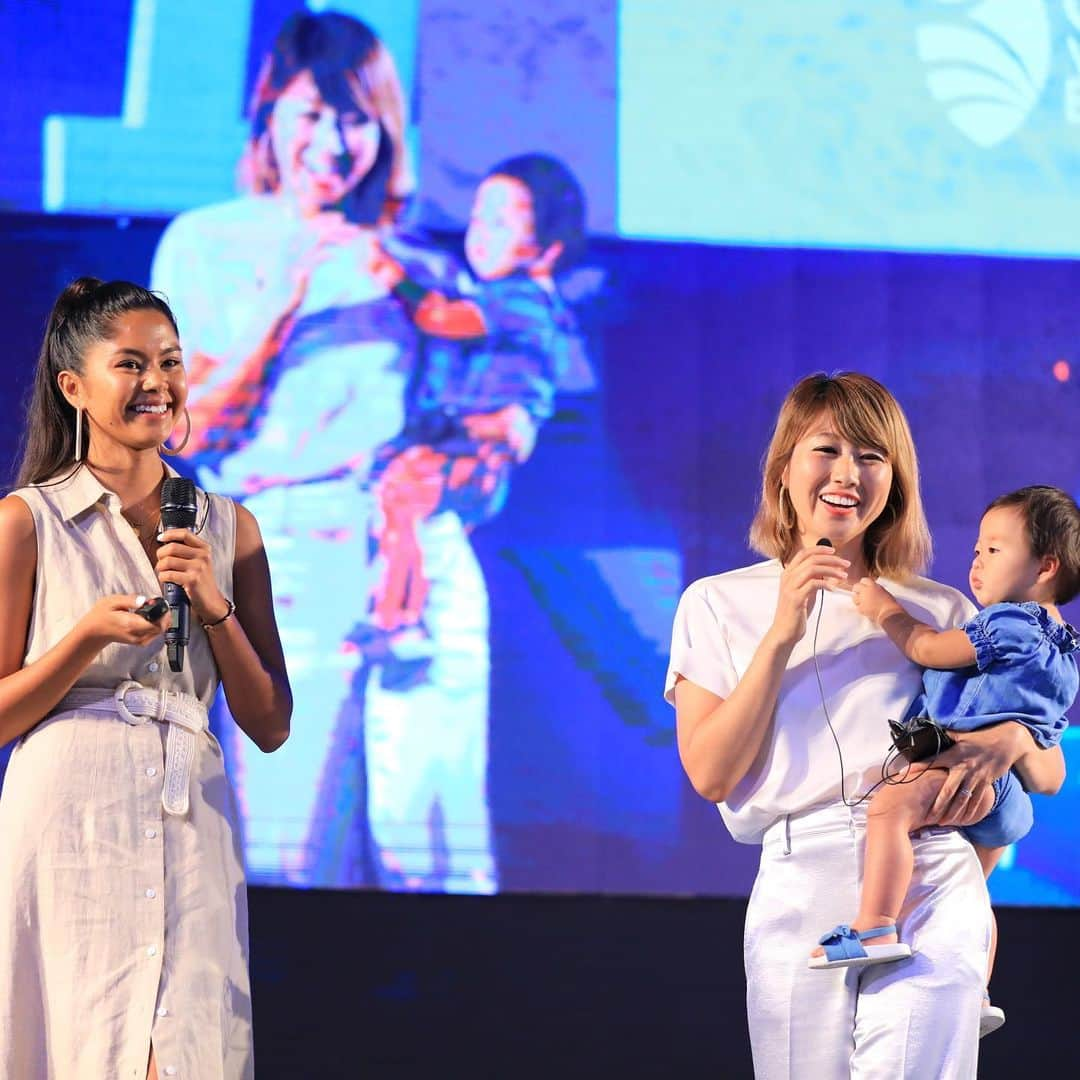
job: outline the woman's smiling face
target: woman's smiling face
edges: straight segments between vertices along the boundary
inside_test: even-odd
[[[82,374],[61,373],[61,387],[85,410],[90,432],[92,453],[103,449],[102,443],[122,446],[134,450],[156,449],[168,438],[184,408],[187,397],[186,376],[179,342],[170,321],[155,309],[132,311],[117,317],[110,337],[93,343],[84,353]]]
[[[795,511],[802,547],[812,547],[823,537],[830,539],[838,552],[862,536],[884,510],[892,487],[893,469],[885,450],[880,447],[857,445],[838,433],[836,424],[828,413],[822,413],[809,424],[806,432],[796,444],[783,474],[783,481]]]
[[[275,102],[269,123],[270,139],[279,174],[281,188],[295,199],[302,214],[306,216],[335,207],[363,180],[374,164],[379,150],[381,134],[378,122],[369,116],[354,102],[348,99],[332,102],[325,101],[312,74],[306,70],[291,81]]]

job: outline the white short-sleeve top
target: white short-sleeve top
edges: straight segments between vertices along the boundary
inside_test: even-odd
[[[907,660],[880,628],[858,612],[848,591],[823,592],[816,650],[826,704],[842,752],[843,767],[827,723],[813,663],[813,646],[817,609],[811,612],[807,632],[793,649],[783,676],[772,727],[750,771],[718,808],[735,841],[759,843],[766,829],[782,816],[839,800],[843,789],[850,801],[878,779],[890,744],[887,719],[900,719],[921,686],[921,669]],[[665,697],[672,704],[678,675],[721,697],[727,698],[747,669],[774,616],[782,567],[776,559],[695,581],[683,593],[675,618]],[[880,579],[914,617],[942,630],[958,626],[976,613],[973,604],[955,589],[917,576],[904,584]]]
[[[265,369],[257,421],[228,450],[212,447],[199,458],[199,479],[208,489],[239,495],[257,487],[301,482],[340,472],[365,477],[378,446],[397,435],[404,425],[406,393],[415,358],[417,334],[400,302],[371,276],[358,270],[362,249],[350,244],[330,245],[313,270],[292,330]],[[154,255],[150,287],[165,293],[175,315],[186,354],[192,355],[188,405],[193,405],[228,383],[262,340],[275,313],[268,309],[268,281],[282,277],[310,243],[310,228],[274,195],[246,197],[182,213],[167,228]]]

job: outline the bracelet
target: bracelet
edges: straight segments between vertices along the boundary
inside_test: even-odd
[[[422,286],[408,277],[404,277],[389,291],[402,301],[410,312],[414,311],[428,294],[430,290]]]
[[[232,600],[226,598],[227,610],[225,614],[218,619],[208,623],[199,621],[203,631],[208,631],[221,625],[235,614],[236,608]]]

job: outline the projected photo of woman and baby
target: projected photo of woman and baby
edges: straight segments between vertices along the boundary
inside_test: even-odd
[[[786,391],[810,371],[859,370],[887,384],[911,420],[934,545],[933,578],[966,591],[972,539],[986,504],[1005,491],[1037,483],[1080,491],[1080,452],[1075,448],[1078,239],[1057,212],[1076,189],[1060,106],[1068,76],[1048,44],[997,25],[1041,79],[1007,132],[949,112],[938,72],[964,60],[952,53],[988,30],[962,5],[921,2],[887,14],[849,3],[741,5],[737,21],[722,3],[518,4],[420,0],[301,5],[281,0],[173,5],[112,0],[66,7],[61,26],[37,3],[11,14],[19,40],[50,40],[50,52],[16,57],[20,120],[5,137],[12,168],[0,179],[5,262],[36,244],[16,318],[47,309],[62,285],[82,273],[147,282],[175,311],[188,374],[190,427],[175,465],[204,488],[244,503],[260,523],[295,706],[290,739],[278,753],[261,754],[219,705],[213,722],[239,802],[250,881],[255,883],[471,893],[531,890],[745,895],[753,878],[757,848],[734,842],[682,774],[664,682],[678,597],[691,581],[752,562],[746,539],[760,493],[762,455]],[[990,889],[999,902],[1080,903],[1080,875],[1056,857],[1075,837],[1073,780],[1056,797],[1036,797],[1035,829],[1000,862]],[[94,22],[96,63],[60,67]],[[888,719],[879,717],[882,759],[889,750]],[[816,34],[823,12],[843,33]],[[1077,754],[1070,729],[1061,744],[1069,765]]]
[[[264,756],[239,736],[227,740],[246,826],[246,851],[253,875],[302,885],[374,882],[384,887],[490,893],[499,887],[487,796],[489,651],[486,583],[469,538],[473,529],[496,517],[555,409],[556,393],[585,361],[578,326],[556,283],[579,259],[585,243],[585,194],[569,167],[552,154],[522,153],[492,164],[475,185],[461,252],[456,256],[409,232],[405,222],[417,189],[407,137],[409,112],[392,57],[368,25],[344,14],[302,14],[287,20],[259,72],[252,94],[252,129],[243,166],[252,194],[180,215],[166,230],[155,253],[150,283],[169,297],[185,336],[191,374],[191,434],[183,453],[202,485],[243,500],[262,522],[297,711],[289,755]],[[357,835],[361,814],[371,837]]]

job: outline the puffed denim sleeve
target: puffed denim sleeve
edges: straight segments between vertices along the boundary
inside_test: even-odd
[[[964,628],[976,652],[976,661],[979,671],[987,671],[993,664],[1012,663],[1028,659],[1038,650],[1043,640],[1039,618],[1025,607],[1014,603],[1002,603],[988,606],[965,624]]]
[[[687,588],[680,600],[674,620],[670,659],[664,692],[665,700],[674,705],[674,689],[678,675],[722,698],[727,698],[739,683],[722,620],[709,595],[705,581],[698,581]]]

